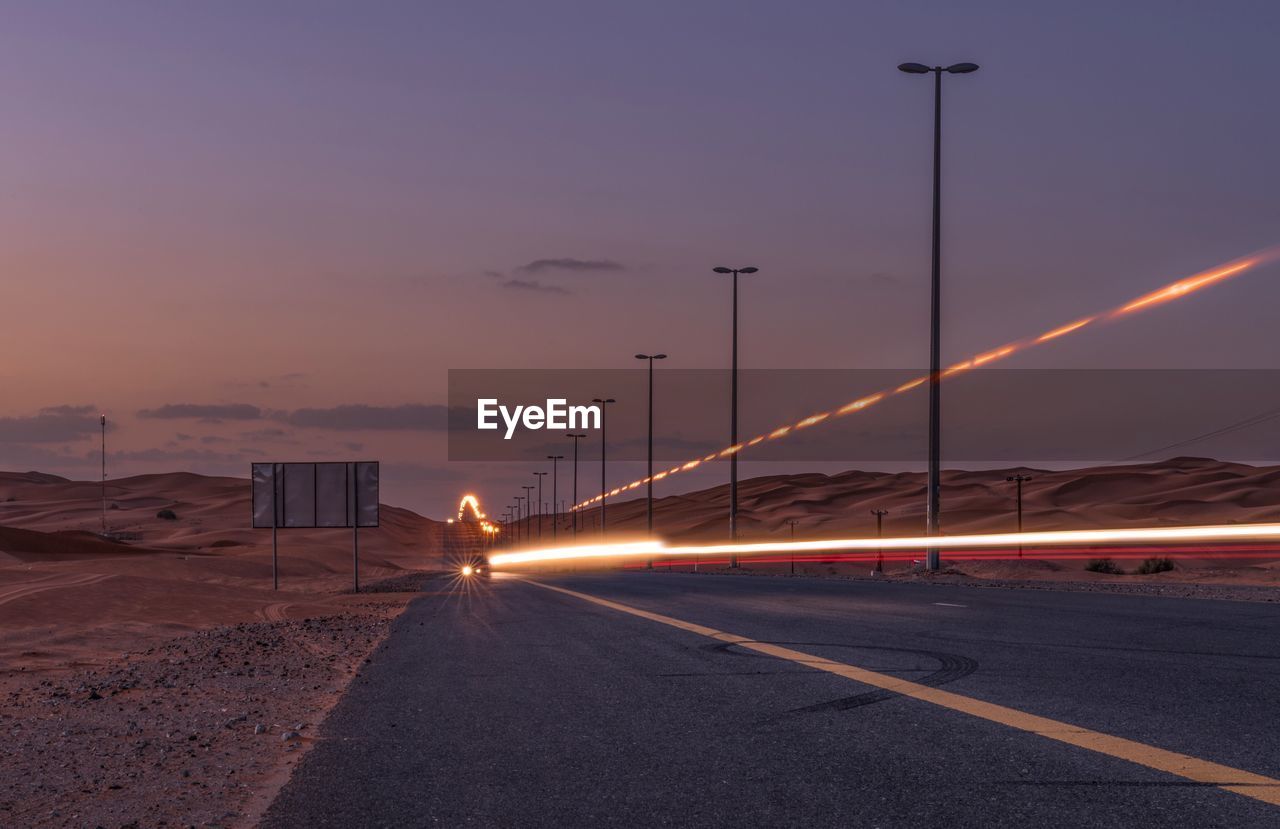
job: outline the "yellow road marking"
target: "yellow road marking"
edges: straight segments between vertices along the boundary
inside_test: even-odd
[[[576,591],[530,580],[531,584],[612,609],[795,663],[1013,728],[1120,759],[1275,805],[1280,805],[1280,780],[1032,714],[775,645],[754,640]]]

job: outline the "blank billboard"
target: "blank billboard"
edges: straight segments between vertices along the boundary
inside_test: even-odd
[[[257,528],[316,528],[377,527],[379,523],[379,462],[329,462],[325,463],[252,463],[252,527]]]

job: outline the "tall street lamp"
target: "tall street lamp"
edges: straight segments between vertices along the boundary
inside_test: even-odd
[[[1032,477],[1020,474],[1006,477],[1006,481],[1016,483],[1017,531],[1020,535],[1023,531],[1023,483],[1032,480]],[[1020,540],[1018,548],[1018,557],[1021,561],[1023,557],[1023,547]]]
[[[553,517],[552,522],[553,540],[558,536],[557,527],[559,513],[556,508],[558,503],[558,460],[564,459],[564,456],[556,455],[550,455],[546,457],[553,461],[553,469],[552,473],[553,481],[553,488],[552,509]]]
[[[648,426],[647,457],[647,525],[648,533],[651,537],[653,533],[653,421],[654,361],[667,359],[667,354],[636,354],[635,359],[648,361]],[[652,569],[651,559],[648,567]]]
[[[931,323],[929,397],[929,449],[926,518],[926,535],[935,536],[940,534],[940,346],[940,202],[941,132],[941,77],[944,72],[951,74],[968,74],[980,68],[975,63],[958,63],[945,67],[931,67],[916,63],[903,63],[898,66],[900,71],[910,74],[934,74],[934,125],[931,300]],[[931,547],[927,550],[926,565],[929,570],[938,570],[940,566],[939,548]]]
[[[578,533],[579,529],[578,482],[578,441],[588,436],[585,434],[568,433],[566,436],[573,439],[574,450],[573,461],[573,491],[572,493],[574,506],[572,510],[573,514],[573,531],[575,538]]]
[[[532,540],[532,515],[533,499],[532,492],[536,487],[531,485],[521,487],[526,493],[524,497],[525,509],[525,534],[526,540]]]
[[[537,486],[538,492],[538,508],[537,512],[538,518],[538,528],[537,537],[541,542],[542,534],[543,504],[542,491],[543,478],[549,473],[543,472],[534,472],[533,474],[538,477],[538,482]]]
[[[607,498],[606,477],[606,423],[607,405],[617,402],[612,398],[594,398],[591,402],[600,404],[601,414],[601,499],[600,510],[601,536],[603,537],[607,534],[606,523],[606,502]]]
[[[732,275],[731,392],[731,430],[730,445],[733,449],[730,458],[730,541],[737,541],[737,480],[738,412],[738,274],[753,274],[759,271],[757,267],[734,268],[716,267],[713,272]],[[730,568],[737,567],[737,554],[730,554]]]
[[[517,495],[515,498],[515,504],[513,505],[515,513],[515,539],[518,545],[522,536],[520,525],[523,515],[522,504],[521,506],[522,496]]]

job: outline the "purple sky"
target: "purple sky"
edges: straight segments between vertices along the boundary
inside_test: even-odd
[[[0,35],[0,255],[5,287],[0,312],[0,468],[95,476],[97,411],[113,419],[111,474],[187,469],[245,475],[249,460],[363,456],[384,461],[386,500],[443,517],[464,487],[505,503],[529,470],[445,462],[445,439],[419,407],[445,402],[447,368],[629,367],[635,351],[663,350],[684,369],[727,363],[727,284],[708,270],[719,263],[761,267],[742,287],[743,365],[762,368],[922,367],[926,362],[931,81],[897,73],[896,63],[977,61],[982,71],[945,82],[945,353],[957,358],[1101,309],[1216,263],[1280,243],[1280,125],[1272,69],[1280,12],[1275,3],[1029,3],[483,2],[453,3],[25,3],[9,5]],[[1013,367],[1276,367],[1280,269],[1270,266],[1168,307],[1021,356]],[[233,408],[172,410],[173,403]]]

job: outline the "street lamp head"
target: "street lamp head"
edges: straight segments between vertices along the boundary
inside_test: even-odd
[[[663,354],[657,354],[652,356],[652,359],[660,360],[668,358],[667,357],[667,355]]]
[[[599,398],[594,398],[591,402],[596,403],[607,404],[616,402],[616,400],[612,398],[603,399]]]
[[[965,62],[963,63],[957,63],[945,68],[947,72],[953,74],[965,74],[974,72],[978,70],[979,66],[974,63]]]
[[[926,74],[932,71],[929,67],[919,63],[908,62],[899,64],[898,69],[904,73],[915,74]]]
[[[546,457],[548,458],[547,459],[557,460],[562,459],[564,459],[564,456],[556,455],[550,455]]]
[[[739,273],[746,274],[752,274],[758,272],[758,268],[754,267],[747,267],[739,269]]]
[[[716,267],[712,270],[717,273],[726,274],[732,273],[733,271],[732,269],[725,267]]]
[[[642,354],[635,354],[635,358],[639,360],[643,360],[650,359],[650,355]]]
[[[566,437],[571,438],[584,438],[588,436],[584,433],[582,434],[572,433],[566,433]]]

